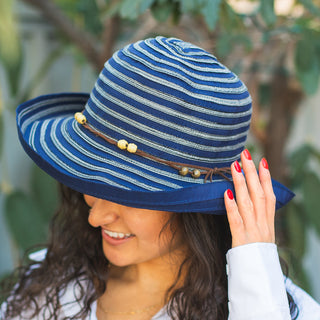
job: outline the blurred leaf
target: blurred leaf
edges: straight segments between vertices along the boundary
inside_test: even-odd
[[[202,7],[201,12],[204,17],[206,23],[209,29],[209,30],[213,30],[215,27],[218,20],[220,8],[221,0],[207,0],[207,3]]]
[[[164,22],[168,19],[170,15],[174,13],[174,11],[176,8],[176,3],[175,1],[167,0],[157,0],[159,1],[155,1],[151,7],[151,11],[156,20],[161,21],[159,22]]]
[[[4,127],[3,114],[1,110],[1,105],[0,107],[0,160],[2,155],[3,150],[4,136]],[[1,100],[0,103],[1,104]]]
[[[10,93],[12,96],[16,96],[18,94],[20,86],[20,82],[22,69],[22,63],[23,55],[19,53],[17,60],[6,59],[3,55],[0,54],[0,60],[2,60],[3,65],[7,79],[9,86]]]
[[[10,93],[14,96],[18,92],[19,82],[21,72],[22,58],[22,54],[19,36],[18,34],[17,25],[14,18],[13,9],[13,0],[7,0],[5,1],[0,1],[0,59],[4,67],[9,85]]]
[[[311,95],[316,93],[318,89],[319,85],[320,67],[319,62],[315,60],[312,68],[308,70],[304,70],[298,69],[296,70],[298,79],[301,84],[303,89],[306,94]]]
[[[65,47],[62,43],[59,47],[52,51],[50,53],[42,64],[40,65],[33,78],[28,81],[27,85],[20,94],[18,98],[17,104],[14,105],[14,107],[19,104],[29,99],[29,95],[31,94],[34,89],[48,73],[50,69],[53,65],[56,60],[61,57],[62,54],[64,53]]]
[[[304,200],[304,208],[311,226],[313,226],[320,236],[320,224],[319,201],[320,179],[313,173],[309,171],[305,175],[302,181],[302,188]]]
[[[270,83],[261,83],[259,86],[258,97],[259,95],[259,103],[262,107],[268,105],[271,100],[271,87]]]
[[[289,159],[291,170],[291,179],[294,187],[296,186],[301,187],[301,181],[304,179],[305,173],[307,169],[307,164],[310,157],[314,152],[313,148],[309,145],[308,144],[304,144],[293,152],[290,156]]]
[[[4,206],[5,211],[5,215],[8,225],[15,240],[18,246],[23,250],[25,250],[35,244],[38,243],[45,242],[47,233],[46,224],[43,216],[35,204],[29,196],[20,191],[15,191],[5,197]]]
[[[273,25],[276,21],[276,17],[277,19],[274,9],[274,0],[261,0],[260,3],[260,12],[263,19],[268,26],[269,26]]]
[[[172,20],[174,24],[178,24],[180,20],[182,14],[180,2],[179,1],[175,1],[174,4],[174,8],[172,12]]]
[[[192,0],[180,0],[181,6],[181,11],[184,13],[188,13],[196,11],[198,9],[198,5],[199,5],[198,1]]]
[[[121,8],[122,4],[121,1],[116,1],[114,2],[110,2],[109,0],[108,5],[105,15],[104,13],[104,18],[106,19],[110,18],[119,13],[120,13]]]
[[[304,213],[301,207],[293,202],[289,204],[287,211],[287,229],[289,240],[290,249],[292,248],[296,256],[301,260],[305,252],[306,240],[306,230],[307,220],[304,216]]]
[[[295,63],[296,73],[297,77],[301,84],[304,90],[308,94],[312,94],[316,92],[318,88],[319,80],[320,66],[319,57],[317,53],[316,46],[317,42],[315,42],[313,37],[308,37],[306,34],[297,44],[295,52]]]
[[[154,1],[155,0],[123,0],[120,9],[120,14],[122,18],[132,19],[137,19],[139,15],[143,13],[148,9],[150,8]]]
[[[302,4],[304,7],[308,9],[311,14],[312,12],[312,14],[320,16],[320,9],[314,2],[314,0],[298,0],[298,2]]]
[[[235,31],[239,33],[245,29],[243,23],[242,17],[235,12],[234,10],[227,2],[223,1],[222,3],[221,1],[219,20],[219,26],[220,26],[225,30],[231,33],[234,33]]]
[[[250,39],[247,35],[234,33],[233,34],[227,33],[221,33],[217,41],[217,52],[220,58],[221,57],[225,57],[232,51],[233,51],[235,45],[243,45],[248,51],[252,49],[252,44]]]
[[[77,4],[77,9],[81,12],[84,17],[85,28],[94,34],[99,34],[102,30],[102,24],[99,18],[99,9],[95,0],[79,0]]]
[[[32,198],[36,200],[37,207],[42,214],[45,221],[49,223],[50,219],[57,208],[59,200],[58,193],[57,182],[51,177],[38,167],[39,166],[34,165],[32,169],[31,183],[32,193]]]

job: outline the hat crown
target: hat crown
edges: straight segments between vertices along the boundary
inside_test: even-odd
[[[166,160],[210,167],[223,167],[228,166],[237,159],[243,149],[250,123],[251,113],[251,98],[245,86],[238,77],[216,59],[213,55],[194,45],[174,38],[157,37],[131,44],[116,52],[111,59],[107,61],[92,91],[84,112],[90,124],[103,134],[116,140],[125,139],[136,144],[139,149]]]

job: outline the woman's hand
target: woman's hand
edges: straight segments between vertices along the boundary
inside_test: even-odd
[[[231,165],[231,169],[236,195],[236,201],[231,190],[227,190],[224,195],[225,204],[232,237],[232,247],[243,245],[256,242],[275,242],[275,235],[274,222],[276,199],[273,191],[270,173],[268,169],[268,164],[264,158],[260,161],[259,168],[259,175],[258,175],[250,154],[248,150],[244,150],[241,154],[241,160],[245,176],[242,174],[240,166],[237,161]]]

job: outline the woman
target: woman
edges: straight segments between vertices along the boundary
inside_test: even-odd
[[[38,97],[19,106],[16,114],[20,140],[27,153],[39,166],[62,184],[62,204],[51,224],[51,238],[46,252],[40,252],[31,266],[22,270],[18,283],[2,309],[4,319],[133,319],[227,319],[231,320],[320,319],[320,307],[314,300],[282,275],[275,243],[274,226],[274,211],[288,202],[294,196],[288,189],[271,179],[266,160],[262,159],[257,172],[248,150],[243,150],[250,123],[251,111],[251,98],[244,84],[212,55],[200,48],[177,39],[157,37],[132,44],[117,52],[106,63],[90,95],[65,93]]]

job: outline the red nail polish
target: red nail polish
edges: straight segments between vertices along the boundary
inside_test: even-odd
[[[227,195],[230,200],[233,200],[234,198],[233,193],[229,188],[227,191]]]
[[[243,152],[246,159],[251,160],[252,160],[250,152],[249,152],[246,148]]]
[[[262,165],[265,169],[269,169],[267,160],[264,158],[262,158],[261,163],[262,161]]]
[[[237,160],[234,162],[234,166],[236,170],[236,171],[240,173],[241,172],[241,168],[239,163]]]

